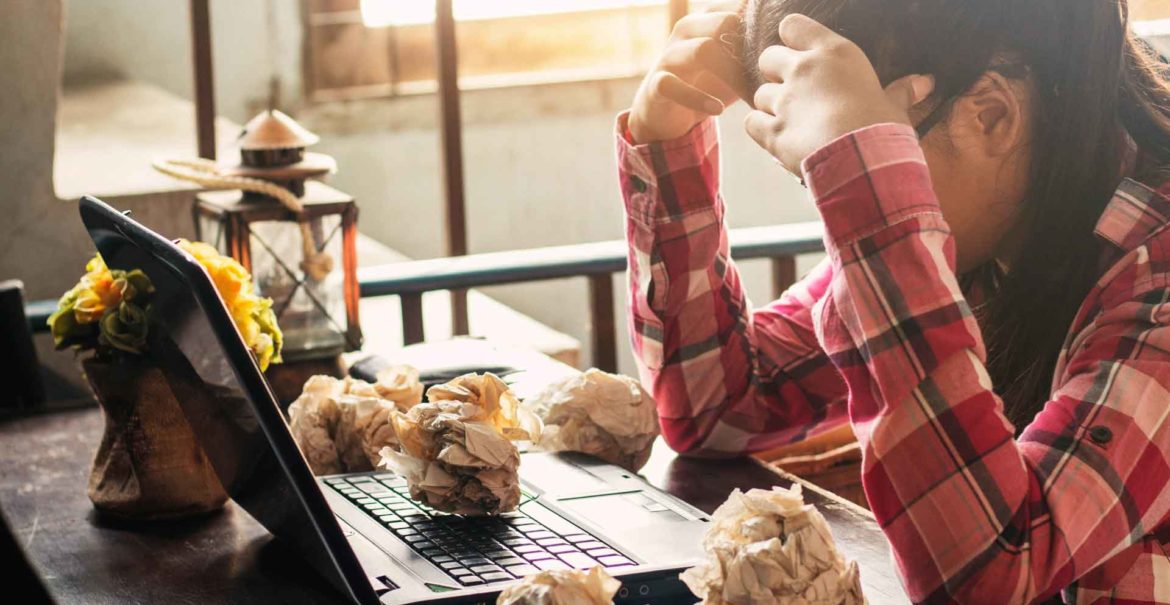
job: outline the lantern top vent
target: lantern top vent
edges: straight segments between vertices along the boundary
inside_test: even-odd
[[[271,109],[258,114],[246,124],[237,141],[242,151],[302,148],[318,143],[319,137],[299,124],[289,116],[278,110]]]

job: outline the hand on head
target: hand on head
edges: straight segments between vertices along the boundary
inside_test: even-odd
[[[809,17],[795,13],[783,19],[779,27],[781,44],[767,48],[759,57],[759,71],[765,82],[753,95],[754,109],[746,119],[745,126],[750,136],[791,172],[799,174],[801,162],[819,148],[844,134],[875,124],[892,122],[910,125],[909,110],[931,94],[935,82],[930,76],[912,75],[896,80],[883,89],[877,74],[863,51],[855,44]]]
[[[743,67],[738,58],[737,49],[729,48],[728,40],[738,35],[741,21],[735,9],[739,2],[725,6],[730,10],[687,15],[678,22],[658,63],[645,78],[636,95],[629,117],[629,130],[636,143],[646,143],[668,140],[682,136],[707,117],[720,115],[727,105],[739,98],[750,99],[752,94],[745,84]]]

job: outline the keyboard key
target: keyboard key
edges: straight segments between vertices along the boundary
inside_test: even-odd
[[[436,547],[421,548],[416,545],[421,554],[428,558],[433,560],[441,556],[445,556],[445,551],[440,548]]]
[[[461,567],[457,567],[453,568],[444,570],[450,575],[457,578],[461,576],[474,575],[471,571],[465,568]]]
[[[589,555],[595,558],[607,556],[620,556],[620,554],[612,549],[606,548],[600,549],[591,549],[586,551]]]
[[[525,538],[510,538],[502,540],[503,544],[510,547],[514,547],[524,545],[529,545],[533,544],[532,541]]]
[[[445,554],[441,554],[429,558],[434,563],[439,564],[447,562],[452,562],[453,558]]]
[[[511,574],[517,577],[522,577],[540,572],[538,568],[531,565],[524,564],[518,565],[507,566],[505,569]]]
[[[488,565],[492,564],[490,560],[480,557],[473,557],[467,558],[461,560],[464,565],[470,567],[484,565]]]
[[[548,538],[536,540],[536,543],[541,546],[547,547],[559,545],[565,545],[565,542],[559,538]]]
[[[595,541],[593,537],[586,534],[569,534],[561,536],[567,541],[574,544],[583,543],[591,541]]]
[[[523,553],[542,552],[543,550],[542,548],[534,544],[529,544],[527,545],[521,545],[513,547],[513,550],[518,553],[525,554]]]
[[[426,537],[416,532],[416,533],[409,535],[403,536],[403,539],[409,543],[413,543],[423,541],[427,541]]]
[[[579,552],[577,548],[571,545],[563,544],[558,545],[552,545],[547,547],[547,551],[554,554],[560,555],[566,553],[575,552]]]
[[[551,559],[555,558],[550,554],[542,551],[540,552],[526,553],[522,554],[523,558],[531,562]]]
[[[524,560],[520,558],[513,556],[508,557],[493,558],[493,562],[497,564],[505,567],[513,565],[519,565],[524,564]]]
[[[541,539],[557,538],[556,535],[546,530],[540,530],[536,531],[526,532],[528,538],[539,541]]]
[[[528,512],[530,517],[535,521],[543,525],[550,531],[560,535],[584,533],[582,529],[561,517],[555,513],[543,507],[538,506],[531,508]]]
[[[470,569],[477,574],[481,574],[489,572],[493,572],[502,571],[501,567],[494,565],[478,565],[470,567]]]
[[[394,533],[401,537],[405,537],[410,536],[419,535],[417,530],[407,527],[402,529],[394,530]]]
[[[633,561],[619,555],[617,556],[607,556],[599,557],[598,561],[606,567],[619,567],[636,565]]]
[[[573,567],[579,569],[587,569],[597,564],[597,561],[585,554],[578,552],[572,552],[559,555],[564,562]]]
[[[462,569],[466,567],[462,563],[455,561],[449,561],[445,562],[439,563],[439,566],[445,570],[451,571],[449,570]]]
[[[548,560],[543,560],[534,562],[534,565],[541,570],[566,570],[572,568],[564,562],[554,559],[550,559]]]
[[[484,581],[474,575],[469,575],[465,576],[455,578],[462,584],[468,586],[484,584]]]
[[[341,477],[335,477],[333,478],[325,479],[325,482],[330,485],[343,484],[345,483],[345,478]]]
[[[508,573],[500,571],[502,572],[492,572],[480,574],[480,577],[487,582],[492,582],[509,581],[514,578]]]

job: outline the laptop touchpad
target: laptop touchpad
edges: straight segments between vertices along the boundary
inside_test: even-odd
[[[648,497],[642,493],[627,493],[558,500],[558,505],[571,513],[608,530],[622,530],[665,522],[679,522],[689,520],[674,511]]]
[[[644,493],[625,493],[557,500],[557,505],[572,515],[604,529],[605,535],[623,548],[644,560],[655,563],[691,563],[699,559],[702,553],[699,547],[706,524],[689,519],[649,497]]]

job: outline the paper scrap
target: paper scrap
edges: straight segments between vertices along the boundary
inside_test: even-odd
[[[396,444],[396,435],[392,426],[392,412],[407,411],[421,400],[422,385],[418,381],[418,371],[408,366],[398,366],[378,373],[378,383],[372,384],[351,378],[339,379],[328,376],[314,376],[306,382],[302,394],[288,409],[290,431],[314,473],[320,475],[373,470],[381,460],[380,449]]]
[[[510,586],[501,593],[496,601],[497,605],[610,605],[622,583],[612,577],[599,565],[588,571],[578,570],[560,570],[544,571],[524,578],[520,583]]]
[[[397,447],[385,447],[380,450],[381,465],[407,478],[412,498],[437,510],[467,515],[497,514],[514,510],[519,504],[520,493],[518,471],[520,460],[518,449],[512,440],[538,440],[542,431],[539,418],[521,409],[517,400],[505,383],[493,374],[468,374],[427,390],[427,402],[418,404],[405,413],[394,411],[391,421],[397,438]]]
[[[712,524],[702,541],[708,560],[682,573],[680,578],[705,605],[865,605],[856,561],[846,561],[837,549],[827,522],[816,508],[804,502],[799,484],[790,489],[775,487],[771,490],[753,489],[746,493],[736,490],[712,515]]]
[[[525,401],[525,407],[543,419],[545,428],[538,447],[549,451],[573,451],[587,453],[635,472],[647,463],[654,442],[660,432],[655,402],[635,379],[591,369],[584,373],[573,375],[550,385],[537,395]]]

